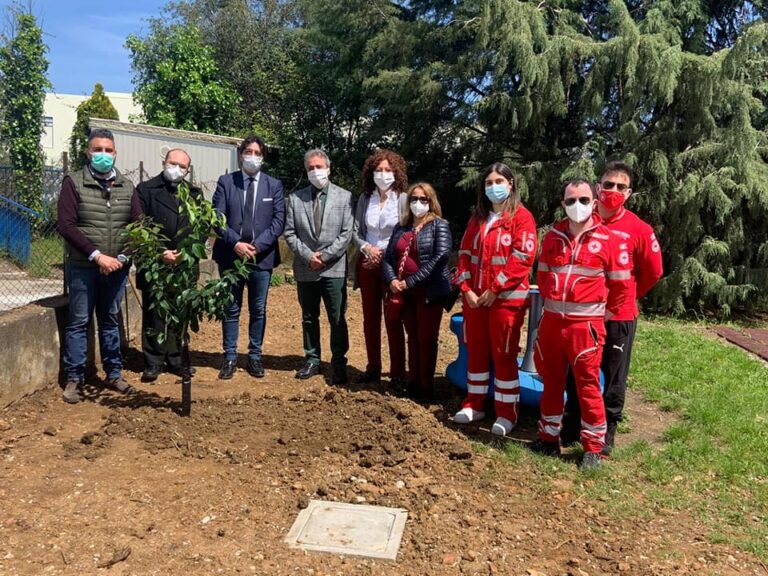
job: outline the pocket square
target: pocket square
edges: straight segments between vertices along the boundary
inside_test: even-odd
[[[265,198],[264,197],[263,202],[272,202],[273,200],[273,198]]]

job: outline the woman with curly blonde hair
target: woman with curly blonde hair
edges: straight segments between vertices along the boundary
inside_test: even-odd
[[[352,240],[360,252],[354,268],[356,272],[354,288],[360,287],[363,310],[364,331],[368,362],[365,372],[358,378],[358,383],[378,382],[382,373],[381,350],[381,328],[383,303],[386,290],[382,277],[381,266],[383,256],[393,230],[398,223],[404,207],[405,191],[408,185],[406,162],[401,156],[389,150],[380,149],[366,160],[362,174],[362,192],[357,204]],[[405,338],[402,320],[384,318],[390,350],[390,379],[396,387],[403,386],[405,379]]]

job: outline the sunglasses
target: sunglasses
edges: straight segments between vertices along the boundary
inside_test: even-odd
[[[409,200],[411,204],[418,202],[425,205],[429,204],[429,198],[425,197],[417,196],[411,196]]]
[[[593,199],[592,197],[585,197],[573,198],[564,199],[564,204],[567,206],[573,206],[577,201],[581,204],[586,206],[592,203]]]
[[[625,184],[611,181],[605,181],[600,184],[601,188],[606,190],[610,190],[615,187],[618,191],[622,192],[629,188],[629,186]]]

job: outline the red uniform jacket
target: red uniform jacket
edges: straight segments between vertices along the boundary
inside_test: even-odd
[[[497,296],[497,301],[504,306],[515,307],[526,307],[529,288],[529,275],[534,262],[537,249],[537,238],[535,221],[531,213],[522,205],[518,205],[513,215],[506,213],[490,225],[476,217],[471,218],[461,243],[457,271],[457,279],[462,294],[472,290],[479,296],[489,288]]]
[[[617,212],[612,218],[604,220],[603,224],[611,230],[617,237],[619,241],[619,264],[628,265],[633,278],[629,284],[629,293],[625,303],[611,320],[628,321],[635,319],[639,314],[637,300],[647,294],[655,285],[663,275],[663,269],[661,252],[659,244],[652,227],[645,222],[632,212],[622,207]]]
[[[594,213],[591,227],[581,235],[578,241],[574,240],[568,231],[568,219],[558,222],[546,235],[543,241],[537,276],[539,287],[544,303],[544,312],[573,320],[604,320],[606,310],[614,314],[623,309],[629,296],[631,277],[630,267],[619,262],[619,243],[613,233],[602,224],[598,215]]]

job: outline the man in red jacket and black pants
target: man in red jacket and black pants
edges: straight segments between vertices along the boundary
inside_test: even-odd
[[[603,455],[609,455],[613,447],[618,423],[622,420],[632,348],[639,314],[637,300],[645,296],[655,285],[663,275],[661,250],[653,228],[624,206],[631,193],[632,169],[623,162],[614,161],[607,164],[598,186],[598,209],[604,225],[610,229],[619,242],[619,262],[631,270],[628,296],[624,304],[610,320],[606,321],[606,337],[601,366],[604,377],[604,399],[607,421],[607,431]],[[578,441],[580,413],[578,402],[573,399],[574,394],[569,393],[561,438],[564,445]],[[573,378],[569,377],[568,391],[572,392]]]
[[[605,339],[605,321],[623,309],[629,292],[630,269],[619,261],[619,243],[614,235],[593,212],[595,202],[593,185],[583,180],[575,180],[564,185],[562,204],[568,218],[554,225],[544,238],[537,273],[539,287],[544,304],[534,355],[536,366],[544,385],[541,401],[538,440],[531,445],[531,450],[546,454],[560,454],[559,436],[563,414],[563,396],[569,367],[573,374],[582,415],[580,436],[585,451],[582,463],[584,469],[599,467],[606,434],[606,416],[599,381],[602,352]]]

